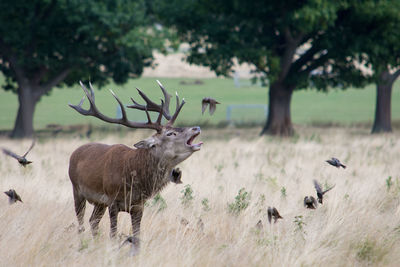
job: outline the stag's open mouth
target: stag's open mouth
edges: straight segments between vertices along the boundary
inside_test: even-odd
[[[196,137],[201,133],[199,132],[190,137],[186,143],[186,144],[194,150],[200,150],[201,146],[203,143],[204,142],[200,142],[196,144],[192,144],[192,143]]]

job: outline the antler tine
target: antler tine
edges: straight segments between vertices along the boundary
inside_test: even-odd
[[[95,100],[94,90],[91,83],[91,82],[89,82],[91,96],[93,103]]]
[[[78,106],[82,106],[83,102],[84,104],[85,96],[83,96],[83,97],[78,105]]]
[[[169,108],[170,100],[172,96],[169,94],[168,93],[165,88],[161,83],[159,80],[156,80],[159,86],[163,93],[165,101],[165,105],[163,111],[165,108],[165,110],[168,114],[169,116]]]
[[[68,105],[77,111],[81,114],[87,116],[93,115],[92,106],[91,94],[89,94],[88,90],[81,80],[79,83],[84,91],[85,94],[89,101],[90,105],[90,109],[88,110],[83,109],[82,106],[83,103],[85,99],[85,96],[83,96],[83,97],[78,105],[73,105],[69,103]]]
[[[147,109],[149,111],[158,112],[162,112],[165,118],[168,120],[171,118],[169,111],[169,105],[170,97],[171,97],[166,91],[162,89],[164,96],[165,100],[165,104],[164,107],[155,103],[147,97],[147,95],[143,93],[140,89],[136,88],[140,96],[145,100],[146,104],[146,106],[138,103],[132,98],[131,99],[134,104],[133,105],[129,105],[126,107],[136,109],[143,110]],[[167,103],[169,104],[167,106],[166,102]]]
[[[177,91],[176,93],[176,111],[178,109],[179,105],[179,97]]]
[[[94,91],[91,83],[89,83],[90,87],[90,92],[80,80],[80,84],[85,93],[85,94],[88,99],[90,104],[90,109],[86,110],[81,107],[84,101],[84,97],[78,105],[74,105],[70,104],[68,105],[77,111],[81,114],[87,116],[93,116],[98,118],[106,122],[112,123],[119,124],[132,128],[146,128],[155,130],[159,133],[162,129],[162,125],[156,123],[152,123],[149,115],[146,109],[146,113],[148,118],[148,123],[135,122],[129,121],[126,114],[126,111],[120,99],[116,96],[112,90],[109,90],[117,101],[121,109],[122,114],[122,118],[111,118],[101,113],[97,108],[95,104],[94,97]]]
[[[114,97],[117,101],[121,109],[122,117],[121,119],[124,121],[128,122],[128,121],[125,109],[121,101],[120,100],[111,89],[109,90]]]
[[[83,81],[80,81],[80,84],[84,91],[90,103],[91,101],[92,103],[92,98],[94,94],[92,93],[89,94],[89,89],[85,88],[87,87],[81,82]]]
[[[162,116],[162,112],[160,112],[157,119],[156,123],[161,125]],[[163,111],[164,106],[164,102],[165,101],[161,100],[161,107]]]
[[[185,103],[184,98],[182,98],[182,102],[180,104],[179,101],[179,97],[177,91],[176,94],[176,110],[172,117],[169,121],[167,125],[170,126],[172,126],[175,121],[177,117],[180,112],[180,111]]]
[[[147,107],[145,107],[145,111],[148,122],[149,123],[151,124],[152,123],[149,113],[147,109]]]

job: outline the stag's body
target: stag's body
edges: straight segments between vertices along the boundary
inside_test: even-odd
[[[172,171],[176,165],[188,158],[192,153],[200,149],[202,143],[192,144],[195,137],[200,134],[200,127],[193,127],[177,128],[171,127],[185,101],[180,106],[177,96],[177,108],[174,115],[170,116],[168,111],[169,97],[160,83],[166,99],[166,109],[163,101],[160,107],[153,104],[152,111],[159,111],[159,116],[156,123],[151,122],[149,115],[147,123],[135,123],[127,120],[125,111],[119,99],[116,98],[120,105],[123,113],[123,119],[111,119],[100,113],[94,103],[94,93],[92,89],[90,94],[82,84],[91,106],[90,110],[83,110],[81,106],[83,101],[77,106],[70,105],[81,114],[95,116],[107,122],[118,123],[133,128],[150,128],[158,131],[154,135],[135,144],[135,149],[121,144],[115,145],[109,145],[97,143],[90,143],[82,146],[75,150],[70,158],[69,174],[73,187],[75,209],[79,224],[79,231],[83,231],[83,220],[86,202],[87,201],[95,206],[92,214],[89,220],[93,234],[97,233],[99,222],[108,206],[111,225],[111,237],[115,237],[117,230],[117,218],[120,211],[129,212],[131,216],[133,232],[133,238],[138,241],[141,220],[145,201],[166,186],[169,181],[173,180]],[[162,115],[169,121],[164,127],[160,124]],[[134,102],[133,108],[142,109],[140,105]],[[151,103],[143,93],[139,91],[147,103]],[[148,107],[144,107],[147,114]]]
[[[132,206],[127,205],[127,201],[134,205],[141,205],[147,199],[162,189],[169,181],[169,175],[166,175],[172,172],[173,166],[167,162],[163,162],[162,158],[158,158],[146,149],[133,149],[123,145],[108,145],[96,143],[92,143],[81,146],[73,153],[70,160],[70,168],[69,175],[75,191],[76,190],[88,201],[93,204],[101,204],[109,206],[115,203],[120,211],[129,211]],[[86,158],[92,160],[81,161]]]

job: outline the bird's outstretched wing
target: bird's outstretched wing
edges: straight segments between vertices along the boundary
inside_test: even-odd
[[[335,160],[334,162],[332,159],[327,160],[325,161],[331,165],[336,166]]]
[[[35,144],[35,138],[34,140],[33,138],[32,143],[29,149],[28,150],[22,157],[26,157],[29,152],[31,151]]]
[[[333,186],[326,190],[321,193],[324,194],[329,191],[335,187],[335,185],[333,185]]]
[[[215,113],[216,107],[216,103],[212,102],[210,103],[210,107],[209,111],[210,115],[213,115],[214,111]]]
[[[206,109],[207,109],[208,103],[207,99],[205,97],[202,101],[202,113],[203,115]]]
[[[2,149],[2,150],[4,154],[12,157],[16,159],[18,159],[21,157],[11,151],[7,149],[3,148]]]
[[[210,109],[209,111],[210,115],[214,115],[212,114],[214,113],[216,109],[216,105],[221,103],[219,103],[219,102],[214,99],[210,99]]]

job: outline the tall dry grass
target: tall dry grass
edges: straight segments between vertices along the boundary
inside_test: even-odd
[[[286,139],[257,136],[259,129],[247,130],[205,130],[199,138],[205,142],[202,149],[180,165],[183,172],[183,185],[170,184],[161,194],[167,207],[159,212],[159,201],[150,200],[143,215],[141,234],[142,246],[140,254],[134,257],[129,256],[129,246],[119,247],[122,239],[132,231],[128,214],[120,212],[118,225],[121,238],[115,242],[109,239],[109,222],[107,212],[100,224],[100,236],[93,239],[89,230],[88,220],[92,207],[88,204],[85,219],[86,232],[78,236],[73,205],[72,189],[67,172],[69,156],[75,148],[90,140],[75,138],[59,138],[39,141],[28,157],[35,162],[24,170],[14,159],[0,155],[0,187],[3,192],[13,187],[21,196],[24,203],[18,203],[10,206],[5,195],[0,196],[0,266],[111,266],[129,264],[140,266],[352,266],[374,265],[379,266],[398,266],[400,259],[400,182],[400,145],[399,134],[372,136],[366,130],[330,128],[326,129],[299,129],[299,137]],[[308,210],[303,207],[304,195],[315,195],[312,179],[318,179],[323,186],[336,185],[327,195],[323,205],[314,210]],[[138,132],[123,136],[95,136],[93,140],[107,143],[122,143],[131,145],[146,135]],[[236,215],[229,212],[228,203],[235,205],[235,198],[242,187],[251,195],[249,206]],[[0,144],[21,153],[30,145],[30,140],[12,141],[2,138]],[[266,211],[268,206],[275,206],[284,218],[276,224],[268,225]],[[334,155],[348,165],[346,170],[333,168],[323,161]],[[188,204],[182,205],[183,191],[189,183],[193,198],[186,197]],[[257,230],[255,225],[261,218],[263,225],[263,230]],[[200,229],[197,224],[200,217],[205,229]],[[181,224],[182,217],[189,221],[188,225]]]

